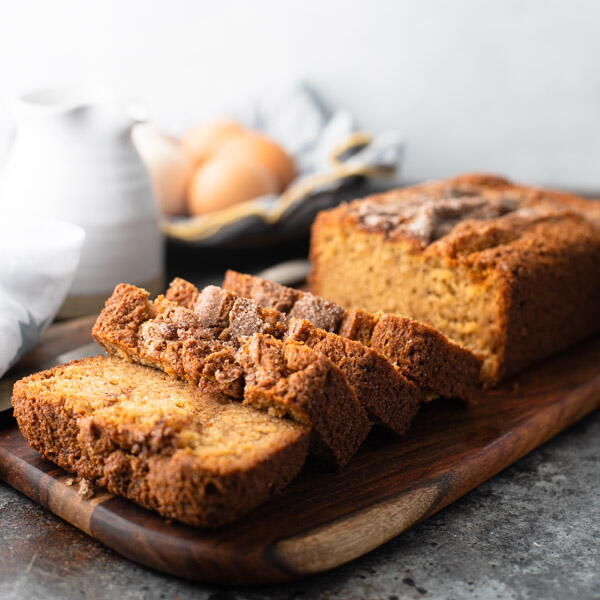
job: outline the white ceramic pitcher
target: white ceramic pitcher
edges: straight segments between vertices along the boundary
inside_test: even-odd
[[[0,180],[0,215],[13,214],[70,221],[84,227],[86,238],[80,264],[67,300],[60,312],[61,317],[88,314],[99,309],[118,282],[136,283],[156,294],[163,286],[163,245],[158,223],[158,214],[149,176],[131,140],[131,129],[136,122],[111,95],[107,90],[99,86],[46,89],[27,94],[14,101],[17,132]]]

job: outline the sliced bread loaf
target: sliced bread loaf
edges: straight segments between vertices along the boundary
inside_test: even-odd
[[[434,328],[405,316],[380,313],[372,313],[359,309],[346,309],[337,304],[310,293],[286,287],[271,281],[228,270],[222,287],[243,297],[253,299],[261,306],[278,310],[290,316],[306,319],[323,329],[360,342],[379,351],[397,365],[404,375],[413,381],[431,396],[455,397],[472,400],[480,387],[481,359],[465,348],[453,342]],[[193,295],[187,286],[180,283],[173,286],[173,296],[179,292],[188,304],[193,302]]]
[[[161,369],[166,373],[198,386],[206,378],[221,392],[250,404],[268,409],[271,414],[289,416],[312,429],[311,454],[329,466],[341,467],[351,458],[366,436],[371,426],[366,414],[340,370],[326,357],[295,341],[268,338],[269,327],[255,328],[248,339],[231,335],[228,325],[229,311],[225,305],[212,302],[204,317],[163,297],[151,302],[147,291],[121,283],[108,300],[93,329],[93,337],[111,353],[131,361]],[[268,326],[276,328],[276,321]]]
[[[262,307],[255,301],[214,286],[209,286],[200,291],[184,280],[175,279],[167,292],[166,297],[192,308],[205,327],[220,331],[220,338],[238,342],[256,333],[265,333],[281,340],[301,342],[329,359],[338,366],[355,392],[359,401],[367,411],[373,422],[381,424],[401,435],[406,431],[424,397],[419,389],[399,372],[382,354],[357,342],[319,328],[307,320],[289,317],[277,310]]]

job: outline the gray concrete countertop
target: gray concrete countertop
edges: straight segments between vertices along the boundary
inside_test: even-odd
[[[596,412],[428,520],[366,556],[333,571],[296,583],[266,588],[217,588],[184,581],[140,567],[112,552],[0,482],[0,599],[21,599],[66,600],[83,598],[121,600],[195,599],[204,600],[286,600],[290,599],[367,600],[467,600],[592,600],[600,597],[600,410]]]

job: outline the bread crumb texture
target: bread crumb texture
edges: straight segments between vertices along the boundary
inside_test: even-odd
[[[253,300],[261,306],[271,308],[276,307],[290,317],[304,320],[304,325],[293,327],[296,339],[301,333],[302,339],[321,340],[319,347],[340,348],[340,339],[348,338],[344,344],[348,354],[356,353],[356,342],[378,352],[361,352],[364,359],[372,361],[370,366],[363,360],[362,374],[371,373],[371,380],[379,380],[381,391],[388,399],[394,395],[385,391],[389,384],[385,377],[381,358],[385,358],[396,366],[401,374],[420,388],[430,397],[455,397],[471,400],[476,396],[480,386],[481,359],[463,346],[453,342],[440,332],[425,324],[404,316],[370,312],[360,309],[347,309],[336,303],[307,292],[290,288],[253,276],[229,270],[226,274],[223,286],[228,290]],[[328,336],[309,334],[306,321],[327,332],[332,332]],[[377,395],[365,389],[368,398],[376,402]],[[377,359],[374,355],[379,353],[384,356]]]
[[[486,175],[467,175],[450,180],[400,189],[359,200],[319,214],[313,227],[311,246],[313,269],[310,278],[312,291],[345,307],[409,316],[434,328],[484,358],[482,375],[489,385],[600,330],[600,212],[596,203],[567,194],[515,185],[503,179]]]
[[[213,390],[195,388],[155,370],[111,357],[100,356],[74,362],[24,378],[15,384],[13,395],[14,412],[22,433],[33,448],[66,470],[169,517],[194,525],[211,527],[230,522],[262,502],[293,479],[304,463],[308,444],[308,429],[291,421],[279,419],[234,401]]]

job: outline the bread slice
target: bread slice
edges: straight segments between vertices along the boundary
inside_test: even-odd
[[[359,401],[367,411],[373,422],[381,424],[398,434],[405,433],[424,397],[419,388],[409,381],[379,352],[360,343],[321,329],[305,319],[290,318],[277,310],[261,307],[254,301],[214,286],[208,286],[200,292],[191,284],[181,279],[175,279],[166,294],[167,299],[172,299],[192,308],[205,327],[222,331],[221,337],[239,341],[257,332],[265,333],[282,340],[301,342],[332,361],[338,366],[355,392]]]
[[[267,326],[251,331],[259,335],[248,339],[231,335],[221,311],[227,310],[224,306],[213,305],[211,313],[202,318],[190,310],[161,296],[152,303],[146,290],[121,283],[115,289],[97,320],[92,332],[95,339],[112,354],[128,360],[156,368],[196,386],[209,379],[220,392],[249,404],[267,409],[271,414],[290,417],[312,429],[311,454],[326,465],[338,468],[346,464],[369,432],[371,425],[364,410],[339,369],[326,357],[297,342],[267,338],[270,331]]]
[[[355,453],[372,427],[345,380],[341,371],[301,343],[282,343],[269,335],[255,334],[247,338],[238,351],[237,357],[244,370],[245,378],[244,403],[266,411],[272,415],[282,417],[288,416],[310,427],[314,434],[311,440],[311,453],[329,465],[336,467],[344,466]]]
[[[195,526],[216,527],[235,520],[266,500],[293,480],[305,461],[309,437],[308,428],[289,420],[283,420],[228,399],[220,393],[195,388],[155,370],[111,357],[98,356],[69,363],[22,379],[15,384],[13,392],[14,415],[26,440],[40,454],[71,473],[89,480],[162,515]]]
[[[226,274],[222,287],[243,297],[254,299],[260,306],[279,310],[290,316],[306,319],[323,329],[360,342],[377,350],[398,366],[404,375],[413,381],[431,396],[455,397],[472,400],[480,387],[481,359],[465,348],[453,342],[434,328],[405,316],[380,313],[372,313],[359,309],[346,309],[337,304],[310,293],[286,287],[271,281],[229,270]],[[180,295],[184,302],[191,303],[194,295],[183,285],[174,285],[172,296]]]

